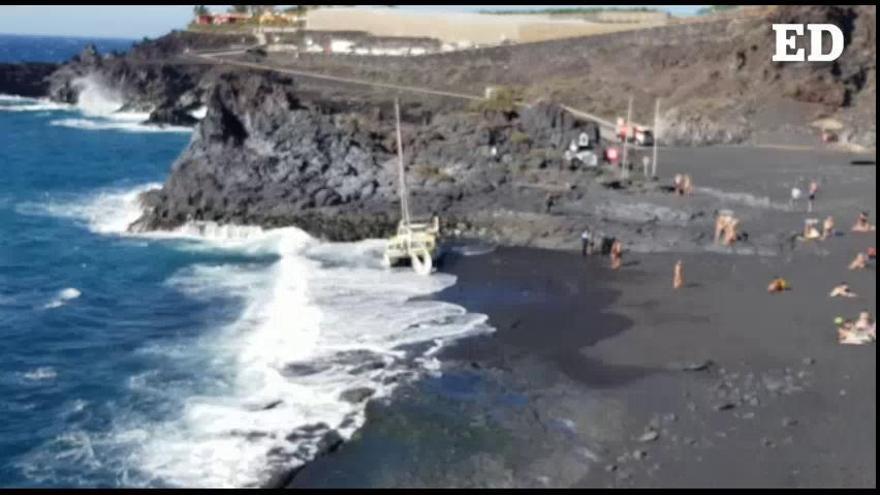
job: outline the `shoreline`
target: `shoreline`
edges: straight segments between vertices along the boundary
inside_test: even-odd
[[[627,252],[622,270],[611,272],[604,257],[581,259],[579,252],[503,247],[485,255],[452,258],[443,268],[458,277],[458,283],[435,297],[487,315],[496,333],[456,342],[439,353],[443,373],[402,387],[389,400],[369,404],[364,427],[333,454],[307,464],[290,483],[290,487],[573,487],[817,487],[855,487],[876,485],[876,347],[838,345],[832,319],[837,314],[853,317],[863,308],[876,315],[876,269],[852,272],[845,269],[854,252],[876,244],[876,235],[848,232],[850,215],[875,197],[873,168],[829,165],[827,155],[761,151],[765,160],[779,164],[776,171],[754,162],[730,188],[734,175],[724,167],[700,165],[698,149],[694,161],[680,160],[678,166],[718,189],[754,190],[754,183],[765,189],[798,174],[821,174],[826,182],[814,217],[833,213],[844,235],[816,244],[799,244],[770,256],[731,256],[721,253]],[[743,210],[753,233],[795,230],[806,213],[757,208]],[[845,279],[861,297],[852,301],[827,298],[830,286]],[[766,282],[779,273],[791,281],[794,290],[781,294],[766,294]],[[686,287],[672,291],[672,265],[683,259]]]

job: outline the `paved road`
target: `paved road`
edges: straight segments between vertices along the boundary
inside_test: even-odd
[[[376,82],[359,79],[334,76],[307,71],[285,68],[263,64],[218,58],[227,55],[245,54],[245,50],[235,50],[237,51],[216,52],[208,54],[204,53],[189,53],[190,56],[203,61],[210,61],[216,63],[251,68],[259,70],[266,70],[281,73],[323,80],[383,88],[411,92],[478,101],[484,98],[475,95],[410,86]]]

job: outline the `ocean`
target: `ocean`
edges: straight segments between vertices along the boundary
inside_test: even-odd
[[[492,331],[485,315],[469,313],[465,308],[426,297],[456,283],[447,273],[424,278],[405,269],[390,271],[380,267],[383,240],[328,244],[292,227],[267,231],[253,226],[187,225],[174,232],[134,235],[125,228],[139,216],[138,193],[160,185],[192,135],[189,129],[142,126],[146,114],[116,113],[121,102],[110,88],[101,88],[86,77],[80,104],[73,106],[0,94],[0,487],[257,487],[277,472],[310,461],[321,445],[321,432],[328,430],[348,439],[364,423],[364,396],[388,397],[399,384],[440,369],[434,353],[451,340]],[[39,38],[28,44],[16,40],[15,58],[39,61],[80,50],[65,39]],[[8,37],[0,37],[0,54],[10,54]]]
[[[123,53],[132,47],[136,40],[125,39],[70,37],[52,37],[33,35],[12,35],[0,33],[0,63],[31,62],[48,62],[61,63],[80,53],[87,44],[94,44],[100,53],[118,52]]]

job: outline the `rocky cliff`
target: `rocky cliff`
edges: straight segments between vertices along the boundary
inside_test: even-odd
[[[295,225],[319,237],[334,240],[349,240],[388,235],[398,219],[395,136],[392,106],[388,101],[368,114],[340,109],[321,101],[303,99],[295,81],[268,73],[238,73],[221,76],[210,92],[206,117],[201,121],[187,150],[180,156],[163,188],[143,195],[144,215],[130,227],[134,230],[172,229],[188,221],[211,221],[272,227]],[[581,132],[597,133],[595,126],[576,121],[555,105],[537,104],[519,113],[469,112],[438,114],[426,119],[420,102],[404,102],[402,112],[404,144],[414,215],[438,214],[466,229],[474,212],[484,212],[487,206],[517,203],[519,208],[545,213],[546,191],[513,194],[514,184],[539,171],[549,177],[556,175],[571,182],[588,181],[588,174],[561,159],[566,146]]]

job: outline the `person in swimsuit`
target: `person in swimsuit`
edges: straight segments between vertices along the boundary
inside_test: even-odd
[[[678,289],[682,288],[684,284],[683,273],[683,264],[682,260],[678,260],[674,266],[673,288]]]
[[[822,236],[816,226],[818,220],[812,219],[808,219],[805,223],[803,235],[804,239],[813,240],[820,239]]]
[[[819,189],[818,181],[812,180],[809,185],[808,206],[808,212],[812,212],[813,208],[814,200],[815,202],[816,195]]]
[[[611,256],[611,268],[615,270],[619,269],[621,267],[622,259],[622,245],[619,240],[615,240],[613,244],[612,244],[610,256]]]
[[[729,221],[726,226],[724,234],[723,244],[727,246],[731,246],[739,237],[737,232],[740,222],[738,218],[733,217]]]
[[[783,292],[791,289],[790,285],[787,280],[777,276],[778,277],[774,278],[768,286],[767,291],[771,293]]]
[[[834,221],[833,217],[829,215],[830,216],[826,217],[823,223],[823,229],[821,238],[824,240],[834,235]]]
[[[875,230],[875,226],[871,225],[868,221],[868,213],[863,211],[859,215],[855,224],[851,230],[855,232],[869,232]]]
[[[860,270],[866,268],[868,259],[865,253],[859,252],[850,264],[849,267],[850,270]]]

